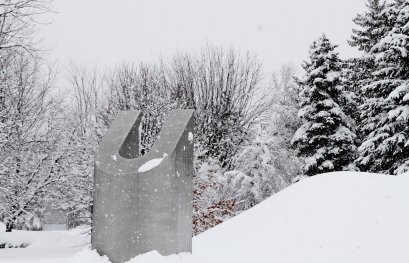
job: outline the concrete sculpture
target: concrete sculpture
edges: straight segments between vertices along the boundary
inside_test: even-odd
[[[157,139],[148,154],[138,157],[139,149],[139,130],[142,114],[138,111],[120,112],[100,144],[95,157],[95,187],[93,213],[92,247],[103,255],[107,255],[113,263],[122,263],[139,254],[154,250],[164,255],[183,252],[191,252],[192,228],[192,188],[193,166],[193,129],[194,125],[193,110],[173,110],[169,115]]]

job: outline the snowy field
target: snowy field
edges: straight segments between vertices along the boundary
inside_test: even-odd
[[[133,258],[129,263],[189,263],[218,263],[236,263],[263,262],[294,263],[298,262],[327,263],[380,262],[409,263],[409,175],[393,176],[347,172],[339,172],[314,176],[295,184],[236,217],[194,238],[193,247],[193,254],[184,254],[162,257],[155,251]],[[86,235],[81,235],[83,228],[65,232],[32,232],[18,231],[6,234],[1,228],[0,243],[31,243],[27,248],[0,249],[0,263],[47,263],[51,262],[72,263],[96,263],[109,262],[108,258],[98,256],[95,252],[88,249],[89,239]]]

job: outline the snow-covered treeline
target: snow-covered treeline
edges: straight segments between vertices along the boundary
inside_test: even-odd
[[[178,108],[195,108],[195,153],[194,164],[196,173],[194,195],[194,232],[199,233],[256,204],[290,184],[293,178],[300,173],[300,162],[290,143],[290,138],[298,123],[296,116],[298,108],[298,88],[293,78],[296,69],[287,65],[268,82],[262,80],[261,65],[255,56],[240,53],[232,49],[225,49],[208,46],[198,54],[178,53],[169,60],[154,64],[124,64],[102,75],[73,66],[70,77],[74,94],[75,116],[83,115],[88,126],[88,135],[94,143],[89,149],[95,152],[95,146],[118,112],[124,110],[141,110],[144,114],[141,130],[141,156],[149,151],[169,111]],[[88,162],[82,169],[92,170],[92,163]],[[80,157],[85,154],[78,151]]]
[[[3,85],[5,93],[1,134],[2,138],[1,157],[1,219],[11,228],[39,229],[44,209],[56,208],[65,210],[69,214],[71,226],[91,223],[93,181],[93,156],[99,141],[118,112],[126,110],[140,110],[144,113],[141,128],[141,155],[148,152],[170,110],[180,108],[195,108],[195,153],[194,164],[196,169],[194,196],[194,232],[199,233],[256,204],[290,184],[293,178],[300,173],[299,159],[290,145],[290,138],[298,122],[296,116],[298,108],[298,88],[293,79],[295,72],[294,67],[286,66],[269,81],[263,81],[262,65],[257,58],[249,53],[243,54],[235,50],[207,46],[198,54],[178,53],[169,60],[151,64],[141,63],[137,64],[125,63],[107,72],[98,71],[73,65],[68,70],[68,85],[63,96],[58,96],[58,88],[52,81],[52,71],[43,77],[41,67],[22,69],[13,73],[11,80],[17,79],[26,73],[32,89],[27,89],[16,82]],[[11,111],[19,100],[11,96],[14,92],[24,100],[21,105],[34,108],[19,112]],[[36,59],[22,54],[17,57],[42,64],[41,52],[36,51]],[[15,120],[22,120],[16,127]],[[16,64],[10,62],[10,68]]]

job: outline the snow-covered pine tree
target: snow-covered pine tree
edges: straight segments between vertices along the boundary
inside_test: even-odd
[[[356,18],[352,21],[359,27],[352,30],[353,31],[350,42],[348,41],[351,46],[356,47],[362,52],[369,53],[373,46],[378,43],[381,38],[387,33],[391,26],[388,22],[388,16],[386,10],[386,6],[385,2],[381,2],[378,0],[368,0],[367,5],[367,11],[363,14],[358,14]]]
[[[354,159],[356,148],[356,135],[353,128],[353,122],[351,118],[345,114],[342,108],[342,104],[345,100],[341,78],[341,61],[338,54],[335,50],[336,46],[331,44],[328,38],[323,34],[318,40],[314,41],[310,48],[309,59],[303,66],[306,73],[304,78],[298,81],[302,88],[301,94],[302,98],[302,107],[299,112],[299,116],[303,121],[303,125],[297,130],[291,142],[296,145],[300,155],[306,157],[306,163],[304,169],[305,174],[311,176],[320,173],[343,170],[346,170],[350,164]]]
[[[351,58],[343,61],[342,70],[342,81],[344,88],[345,101],[343,111],[355,121],[356,132],[359,141],[362,141],[362,137],[363,137],[360,125],[361,125],[361,115],[359,111],[358,112],[358,107],[363,104],[364,98],[362,95],[361,86],[363,81],[368,81],[363,73],[364,72],[368,72],[369,75],[368,67],[363,62],[362,64],[363,60],[360,56],[359,58]]]
[[[361,169],[369,171],[396,174],[402,173],[409,170],[409,62],[408,58],[409,46],[409,1],[397,0],[387,6],[388,20],[394,24],[392,28],[371,50],[377,66],[376,71],[373,73],[374,79],[370,84],[364,87],[364,92],[370,97],[362,107],[363,113],[367,115],[364,124],[368,134],[365,139],[360,148],[360,155],[357,161]]]
[[[385,2],[382,2],[378,0],[368,0],[366,5],[367,9],[363,14],[358,14],[353,21],[357,27],[352,30],[351,40],[348,41],[352,47],[356,47],[362,52],[361,56],[346,61],[344,69],[345,81],[345,86],[356,94],[356,104],[360,105],[364,104],[365,98],[365,94],[363,94],[362,87],[368,85],[372,80],[372,74],[376,69],[375,59],[372,53],[370,52],[374,45],[378,43],[381,38],[390,30],[391,26],[388,19],[388,14]],[[362,122],[366,117],[367,115],[362,116],[358,110],[355,110],[351,116],[354,118],[358,125],[357,134],[361,141],[366,135],[366,130],[362,128]]]
[[[367,5],[367,11],[362,14],[358,14],[356,18],[353,20],[357,27],[358,28],[353,29],[351,39],[349,42],[350,46],[356,47],[362,52],[361,56],[346,61],[344,66],[345,84],[348,90],[353,91],[357,95],[356,100],[357,105],[363,105],[366,97],[362,90],[362,88],[370,83],[373,78],[372,73],[376,70],[375,57],[370,51],[391,28],[391,24],[388,19],[389,15],[386,3],[378,0],[368,0]],[[367,135],[367,131],[362,126],[362,120],[365,120],[367,114],[361,115],[360,111],[356,111],[352,116],[356,121],[358,125],[357,135],[361,140]]]

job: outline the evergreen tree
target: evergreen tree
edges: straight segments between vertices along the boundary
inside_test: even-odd
[[[305,174],[310,176],[320,173],[343,170],[347,169],[349,164],[353,161],[356,148],[356,135],[353,129],[353,120],[343,112],[342,104],[346,101],[345,94],[341,79],[341,67],[342,63],[338,55],[335,51],[336,46],[331,44],[327,37],[324,35],[311,44],[309,59],[303,66],[306,73],[304,78],[298,81],[302,88],[301,94],[302,98],[302,106],[298,115],[302,118],[303,122],[302,126],[297,130],[292,141],[297,147],[301,156],[307,157],[304,169]]]
[[[363,79],[362,73],[368,69],[362,62],[361,58],[351,58],[344,61],[342,67],[342,82],[344,87],[345,95],[346,100],[344,110],[347,115],[351,117],[355,121],[357,130],[356,132],[360,141],[362,138],[361,131],[359,126],[361,123],[361,116],[358,107],[363,104],[364,98],[361,91],[361,83]]]
[[[359,27],[357,29],[353,29],[353,32],[349,44],[354,47],[356,47],[362,52],[369,53],[372,48],[387,32],[389,26],[388,20],[388,16],[386,10],[386,6],[385,2],[382,3],[378,0],[368,0],[368,3],[366,5],[368,9],[364,14],[358,14],[356,18],[352,21]]]
[[[409,170],[409,62],[408,58],[409,46],[409,1],[397,0],[390,4],[387,8],[388,19],[393,25],[392,29],[370,50],[371,54],[375,57],[376,69],[373,75],[374,80],[363,89],[368,98],[362,107],[363,114],[366,114],[364,123],[367,135],[363,143],[360,148],[360,156],[357,161],[363,170],[396,174]]]
[[[351,38],[349,42],[350,46],[356,47],[364,53],[359,57],[347,60],[344,66],[345,84],[348,90],[352,91],[357,95],[355,101],[358,106],[364,104],[366,96],[363,92],[362,88],[370,83],[373,77],[372,74],[376,68],[374,55],[370,51],[388,31],[391,27],[385,2],[381,2],[378,0],[368,0],[367,5],[367,11],[362,14],[358,14],[356,18],[353,20],[357,27],[353,30]],[[358,125],[357,134],[360,140],[368,134],[362,126],[362,122],[366,117],[366,113],[364,116],[360,115],[360,111],[356,110],[350,115],[354,118]]]

